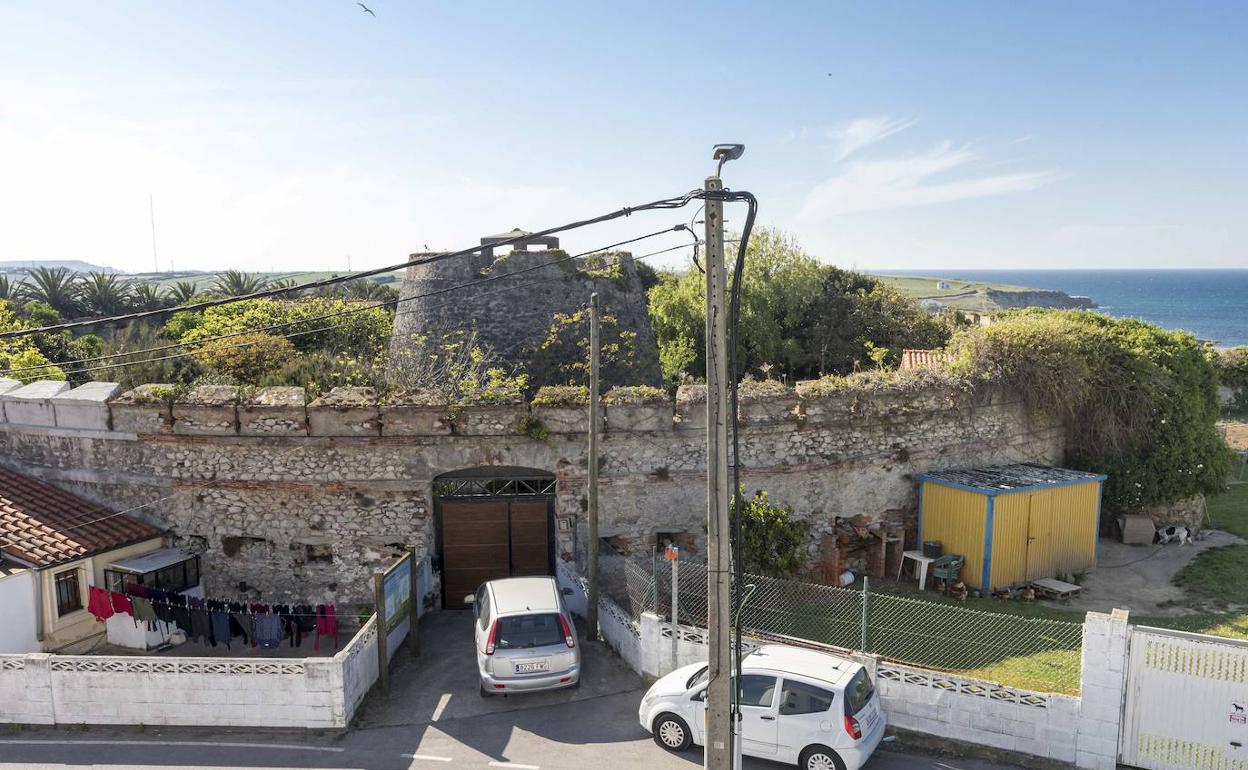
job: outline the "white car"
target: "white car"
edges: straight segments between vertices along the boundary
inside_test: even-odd
[[[518,692],[529,692],[579,686],[581,662],[574,623],[564,604],[555,579],[550,577],[516,577],[487,582],[464,601],[473,607],[476,655],[483,697]]]
[[[742,751],[745,755],[798,765],[803,770],[857,770],[867,761],[884,736],[885,719],[868,672],[861,664],[830,654],[788,646],[768,645],[747,654],[742,661]],[[639,722],[663,747],[677,752],[704,743],[707,664],[694,664],[680,668],[659,679],[648,691],[639,708]]]

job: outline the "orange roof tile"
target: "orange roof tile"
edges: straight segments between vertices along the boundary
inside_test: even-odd
[[[47,484],[0,467],[0,550],[17,559],[37,567],[47,567],[161,536],[161,530],[130,515],[120,514]]]

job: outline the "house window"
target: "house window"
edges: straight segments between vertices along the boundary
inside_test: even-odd
[[[195,587],[200,583],[200,558],[196,556],[164,567],[154,571],[143,573],[109,569],[104,572],[106,588],[111,591],[125,592],[127,584],[136,584],[171,592],[182,592]]]
[[[58,616],[64,616],[70,613],[83,609],[80,586],[82,569],[72,569],[55,574],[55,585]]]

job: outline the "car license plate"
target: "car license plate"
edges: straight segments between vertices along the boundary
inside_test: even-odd
[[[516,674],[525,673],[548,671],[548,661],[532,661],[528,662],[517,662],[514,669]]]

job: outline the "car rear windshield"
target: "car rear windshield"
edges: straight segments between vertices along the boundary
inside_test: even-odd
[[[845,714],[851,716],[856,715],[869,703],[874,693],[874,688],[866,669],[860,669],[845,689]]]
[[[564,644],[564,636],[558,613],[506,616],[498,619],[498,636],[496,645],[497,649],[519,649]]]

